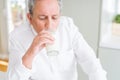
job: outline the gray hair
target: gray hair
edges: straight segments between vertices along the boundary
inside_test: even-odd
[[[33,14],[33,10],[35,3],[37,0],[28,0],[28,12],[32,15]],[[57,0],[60,7],[60,11],[62,8],[62,0]]]

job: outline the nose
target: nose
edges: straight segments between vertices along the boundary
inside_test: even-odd
[[[51,18],[50,18],[48,19],[47,19],[45,27],[46,30],[51,30],[49,31],[53,30],[53,22]]]

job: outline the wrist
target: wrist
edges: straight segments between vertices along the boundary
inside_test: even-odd
[[[34,58],[35,54],[33,50],[32,49],[28,49],[28,50],[22,58],[22,64],[27,68],[31,69],[32,67],[32,62]]]

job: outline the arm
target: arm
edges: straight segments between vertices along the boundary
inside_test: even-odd
[[[106,72],[102,67],[100,61],[96,56],[94,51],[93,50],[86,42],[78,30],[77,27],[76,27],[71,19],[69,19],[69,25],[70,23],[69,27],[71,28],[71,32],[73,32],[70,34],[74,36],[72,36],[73,42],[72,40],[73,47],[77,61],[81,66],[84,72],[88,75],[89,79],[90,80],[107,80],[106,77]]]
[[[84,72],[88,75],[89,79],[90,80],[107,80],[106,77],[106,73],[102,67],[99,59],[97,58],[96,57],[95,53],[94,52],[91,48],[86,42],[80,34],[79,31],[76,35],[75,41],[76,40],[74,43],[74,49],[76,57],[78,62],[81,66]]]
[[[39,33],[38,34],[34,39],[31,45],[25,54],[26,55],[23,55],[22,59],[22,63],[26,68],[31,69],[32,69],[32,63],[34,58],[37,54],[37,53],[43,49],[46,45],[47,44],[52,44],[54,40],[53,36],[51,36],[49,32],[45,31],[42,31]]]
[[[32,63],[34,58],[43,47],[45,47],[45,44],[49,44],[53,42],[53,38],[48,34],[50,33],[44,32],[41,33],[36,36],[35,37],[31,45],[27,51],[21,46],[24,46],[20,44],[18,40],[14,40],[14,38],[10,37],[10,38],[9,42],[10,40],[9,53],[9,62],[8,71],[7,80],[28,80],[30,77],[32,73]]]
[[[76,57],[78,62],[81,66],[84,72],[88,75],[89,79],[90,80],[107,80],[106,77],[106,73],[102,67],[100,62],[98,58],[97,60],[95,53],[94,52],[89,45],[88,45],[80,34],[80,33],[75,34],[77,35],[75,39],[76,41],[74,43],[74,49]]]

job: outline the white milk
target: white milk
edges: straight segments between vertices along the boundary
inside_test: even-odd
[[[50,56],[57,56],[59,53],[59,43],[57,33],[57,31],[53,31],[55,32],[51,31],[51,34],[54,38],[55,39],[53,44],[48,44],[46,45],[47,55]]]

